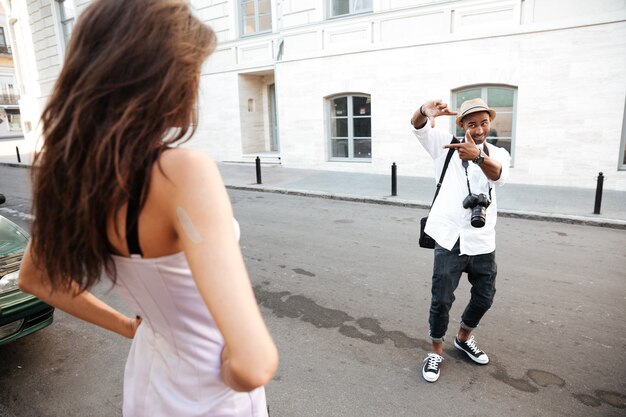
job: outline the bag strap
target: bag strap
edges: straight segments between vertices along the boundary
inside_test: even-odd
[[[455,150],[454,148],[450,148],[447,155],[439,181],[436,187],[436,191],[433,200],[431,204],[431,208],[434,203],[437,197],[441,187],[444,177],[450,161]],[[454,136],[450,144],[459,143],[460,143],[458,139]]]

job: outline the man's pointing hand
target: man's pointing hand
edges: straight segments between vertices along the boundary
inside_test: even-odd
[[[473,160],[477,158],[480,154],[480,150],[473,140],[473,139],[468,129],[465,134],[465,141],[461,143],[452,144],[448,144],[443,147],[449,149],[456,149],[458,152],[460,160]]]

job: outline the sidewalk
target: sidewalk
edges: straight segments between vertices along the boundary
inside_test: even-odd
[[[397,196],[391,197],[391,175],[386,175],[286,168],[281,165],[263,164],[261,168],[262,185],[256,184],[256,170],[254,164],[244,163],[217,163],[224,181],[228,188],[308,196],[380,204],[398,205],[411,207],[428,208],[434,194],[435,182],[433,178],[423,177],[397,176]],[[514,217],[538,220],[545,220],[622,229],[626,229],[626,191],[603,190],[600,214],[593,214],[595,202],[595,189],[527,185],[519,184],[506,184],[497,191],[499,216],[504,217]],[[0,163],[0,166],[28,168],[25,164]]]
[[[423,208],[428,208],[434,194],[435,184],[434,178],[401,176],[397,177],[397,196],[391,197],[391,175],[385,175],[286,168],[280,165],[261,165],[262,184],[256,184],[256,170],[254,164],[236,163],[219,163],[218,167],[228,188],[311,196],[372,203],[400,205]],[[497,190],[499,216],[563,222],[626,229],[626,192],[607,190],[603,190],[600,214],[593,214],[595,202],[595,189],[527,185],[519,184],[506,184]]]

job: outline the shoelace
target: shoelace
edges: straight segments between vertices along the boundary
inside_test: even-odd
[[[472,351],[475,355],[479,355],[479,353],[482,353],[478,347],[477,347],[473,336],[471,336],[465,343]]]
[[[428,356],[427,369],[436,371],[438,368],[438,364],[442,362],[443,361],[443,357],[433,354],[429,354]]]

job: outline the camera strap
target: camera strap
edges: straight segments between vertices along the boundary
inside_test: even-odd
[[[467,184],[468,192],[471,196],[472,193],[469,180],[467,169],[469,165],[468,161],[463,159],[462,164],[463,168],[464,168],[466,179]],[[492,187],[490,183],[488,183],[489,189],[489,197],[491,200],[492,196]],[[484,146],[485,150],[487,148],[485,144]],[[487,156],[488,154],[488,149],[486,152]]]
[[[446,157],[440,178],[438,184],[437,182],[436,191],[433,200],[431,204],[431,208],[434,203],[440,190],[445,174],[453,154],[455,150],[454,148],[450,148]],[[455,137],[453,137],[450,143],[452,144],[459,143],[461,142]]]

